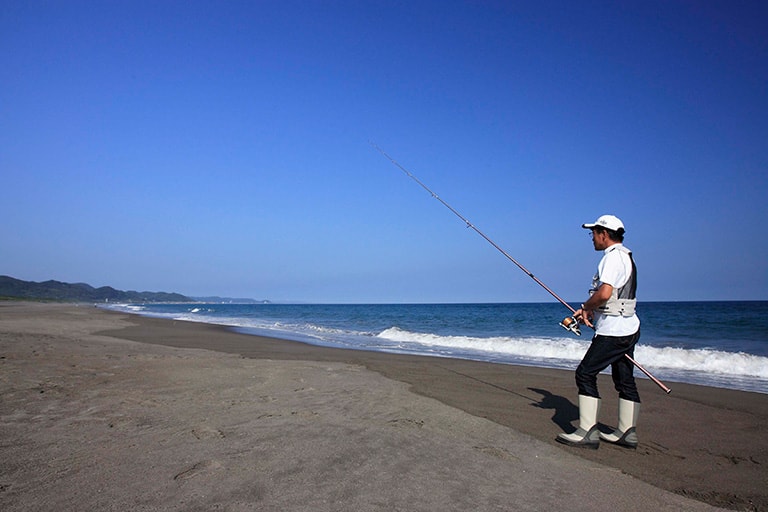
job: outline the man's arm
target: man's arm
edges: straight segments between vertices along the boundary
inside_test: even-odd
[[[613,290],[613,286],[603,283],[577,311],[575,312],[574,317],[589,327],[593,327],[592,320],[595,310],[606,303],[611,297]]]

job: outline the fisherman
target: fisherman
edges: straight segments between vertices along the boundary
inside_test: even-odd
[[[579,428],[571,434],[560,433],[556,438],[558,442],[569,445],[597,449],[600,439],[624,447],[635,449],[638,443],[636,427],[640,406],[640,400],[633,374],[634,365],[630,359],[634,356],[634,348],[640,336],[640,322],[635,312],[636,298],[637,272],[631,252],[623,244],[625,229],[621,220],[613,215],[603,215],[593,223],[583,224],[583,228],[590,230],[595,251],[604,251],[593,281],[589,299],[575,312],[574,319],[596,330],[590,346],[576,370],[575,377],[578,390]],[[614,385],[619,394],[618,427],[613,433],[607,434],[600,431],[597,426],[600,407],[600,397],[597,386],[597,375],[610,365]]]

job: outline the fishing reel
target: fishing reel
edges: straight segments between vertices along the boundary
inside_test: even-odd
[[[558,324],[562,327],[580,337],[581,333],[578,322],[574,317],[566,317]]]

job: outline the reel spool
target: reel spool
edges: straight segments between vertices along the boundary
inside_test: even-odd
[[[580,337],[581,333],[578,322],[574,317],[566,317],[558,324],[562,327]]]

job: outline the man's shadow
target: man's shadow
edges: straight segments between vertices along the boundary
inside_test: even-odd
[[[538,403],[531,403],[532,406],[544,409],[554,409],[554,414],[551,420],[560,427],[564,431],[569,432],[575,430],[571,423],[579,419],[579,407],[568,399],[561,396],[555,395],[546,390],[535,388],[527,388],[530,390],[543,396]]]

